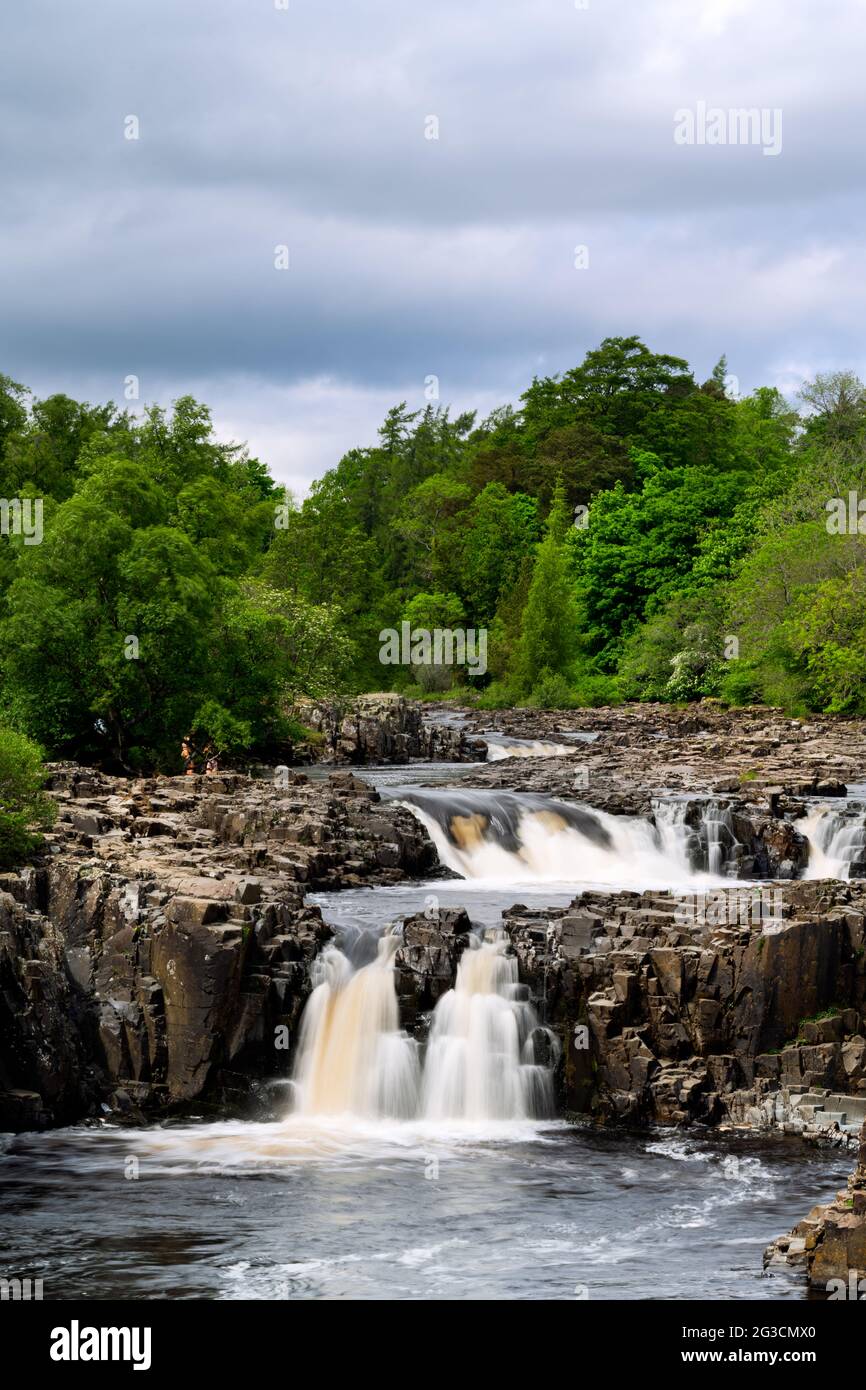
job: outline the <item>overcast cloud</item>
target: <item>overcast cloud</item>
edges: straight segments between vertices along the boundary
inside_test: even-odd
[[[386,408],[400,399],[423,405],[425,377],[438,376],[442,401],[486,411],[517,396],[534,374],[565,370],[605,335],[638,332],[656,349],[685,354],[702,379],[724,351],[743,391],[768,382],[790,390],[817,369],[851,365],[866,377],[863,160],[866,12],[858,0],[590,0],[585,10],[570,0],[289,0],[285,11],[270,0],[27,0],[0,19],[0,276],[0,369],[37,390],[121,401],[126,376],[138,375],[142,399],[167,401],[190,389],[211,405],[221,432],[248,440],[281,479],[300,491],[353,444],[371,443]],[[675,110],[710,105],[782,109],[782,150],[769,158],[756,146],[680,146],[673,141]],[[274,269],[275,246],[288,245],[290,269]],[[575,245],[588,246],[589,268],[574,269]],[[141,124],[138,141],[123,136],[129,115]],[[439,140],[424,138],[432,115],[439,121]]]

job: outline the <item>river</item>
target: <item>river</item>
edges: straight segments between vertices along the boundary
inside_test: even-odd
[[[141,1130],[102,1124],[4,1138],[0,1155],[0,1253],[3,1265],[44,1280],[45,1298],[376,1299],[719,1299],[804,1298],[803,1286],[779,1274],[763,1277],[760,1257],[768,1241],[845,1183],[850,1156],[811,1149],[794,1139],[714,1131],[634,1133],[596,1130],[537,1115],[531,1040],[539,1024],[501,956],[491,963],[467,952],[464,987],[436,1017],[424,1069],[397,1024],[386,960],[375,955],[387,924],[430,903],[463,905],[480,926],[495,929],[503,909],[516,902],[563,905],[622,855],[623,817],[613,831],[601,815],[587,842],[591,874],[561,879],[574,836],[587,836],[586,825],[552,824],[550,808],[530,808],[559,845],[552,857],[528,831],[532,872],[509,881],[502,871],[503,844],[494,853],[467,834],[479,794],[465,792],[458,845],[446,844],[441,808],[443,767],[418,767],[367,774],[386,794],[410,800],[439,840],[440,854],[478,872],[468,879],[311,895],[337,930],[336,980],[323,969],[317,1004],[309,1006],[298,1084],[274,1090],[285,1118],[270,1124],[190,1118]],[[637,826],[622,887],[657,879],[658,854]],[[507,842],[514,810],[502,793],[497,794]],[[669,858],[677,819],[672,817],[664,843]],[[384,1067],[394,1084],[370,1087]],[[458,768],[461,790],[471,778],[471,767]],[[350,1070],[334,1088],[334,1071]]]

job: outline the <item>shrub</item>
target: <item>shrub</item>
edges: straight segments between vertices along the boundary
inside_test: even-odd
[[[579,708],[594,708],[619,704],[623,698],[617,678],[602,673],[590,671],[579,671],[572,681],[572,704]]]
[[[215,700],[208,700],[200,707],[194,718],[191,733],[196,746],[210,746],[214,755],[236,755],[249,749],[252,739],[252,730],[249,722],[237,718]]]
[[[562,674],[545,667],[539,674],[531,692],[525,703],[531,708],[548,709],[571,709],[575,703],[574,696],[567,680]]]
[[[36,830],[50,826],[56,815],[56,804],[43,790],[45,777],[41,749],[25,736],[5,727],[0,727],[0,868],[12,868],[25,861],[42,842]]]
[[[477,709],[501,709],[514,707],[515,701],[515,693],[507,681],[501,680],[494,680],[480,695],[477,700]]]

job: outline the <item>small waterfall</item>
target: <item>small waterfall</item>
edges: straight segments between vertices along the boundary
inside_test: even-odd
[[[625,888],[688,888],[695,881],[682,828],[669,819],[657,826],[646,818],[609,815],[602,811],[529,793],[424,789],[402,790],[396,795],[415,812],[433,838],[441,862],[465,878],[511,883],[528,882],[583,883]]]
[[[459,964],[455,988],[443,996],[435,1009],[424,1069],[422,1107],[425,1117],[435,1120],[453,1119],[482,1120],[537,1118],[552,1114],[553,1102],[551,1069],[536,1062],[538,1022],[533,1008],[517,981],[517,959],[507,953],[508,943],[504,933],[497,933],[474,949],[466,949]]]
[[[707,869],[710,874],[719,876],[731,858],[731,852],[740,845],[734,836],[732,814],[730,807],[716,800],[708,800],[704,806],[701,824],[701,837],[706,847]]]
[[[394,958],[401,939],[394,934],[380,937],[376,960],[354,972],[348,959],[332,945],[324,948],[313,966],[319,978],[303,1013],[296,1077],[297,1112],[308,1115],[337,1115],[349,1112],[380,1118],[409,1119],[415,1112],[419,1080],[419,1067],[415,1043],[400,1029],[394,978]]]
[[[797,823],[797,828],[809,841],[809,858],[804,877],[808,879],[834,878],[848,881],[852,867],[866,861],[866,811],[862,807],[839,810],[824,805],[816,807]]]
[[[658,843],[662,853],[674,863],[691,863],[695,835],[688,822],[689,802],[685,800],[665,800],[655,797],[652,802],[653,816],[656,828]]]
[[[541,758],[567,756],[575,751],[573,747],[548,741],[523,739],[490,733],[484,735],[487,745],[487,761],[491,762],[514,758],[522,758],[537,757]]]
[[[499,931],[481,942],[473,937],[459,963],[455,987],[442,996],[434,1011],[422,1076],[416,1043],[400,1029],[393,960],[401,941],[398,935],[382,936],[376,960],[356,971],[337,949],[328,945],[316,960],[320,978],[304,1011],[296,1072],[296,1114],[307,1117],[349,1115],[371,1119],[462,1121],[520,1120],[546,1117],[553,1112],[552,1066],[545,1064],[557,1046],[554,1034],[540,1026],[526,989],[517,982],[517,959],[510,954],[506,935]]]

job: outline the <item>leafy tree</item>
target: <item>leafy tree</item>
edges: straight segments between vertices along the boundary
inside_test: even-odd
[[[492,620],[502,596],[510,590],[516,581],[525,557],[532,553],[539,531],[537,502],[524,493],[508,493],[502,484],[492,483],[486,486],[462,514],[464,527],[456,545],[458,562],[454,580],[476,622],[482,627]]]
[[[23,735],[0,724],[0,869],[18,867],[41,843],[37,830],[48,827],[55,819],[56,803],[43,792],[45,777],[41,752],[37,745]]]
[[[463,627],[465,614],[460,598],[454,593],[418,593],[406,604],[401,620],[409,623],[411,631],[433,632],[437,630],[452,630]],[[457,669],[454,665],[432,662],[413,663],[412,671],[418,684],[423,691],[446,690],[452,686]]]
[[[10,439],[25,428],[27,420],[26,398],[28,394],[27,389],[4,374],[0,373],[0,460],[5,456]],[[8,483],[5,467],[0,475],[5,495],[9,496],[14,490]]]
[[[571,521],[563,489],[559,486],[555,493],[544,538],[539,544],[525,608],[523,612],[520,644],[517,656],[517,680],[519,689],[525,693],[531,691],[543,671],[568,678],[579,647],[579,615],[565,542]]]

